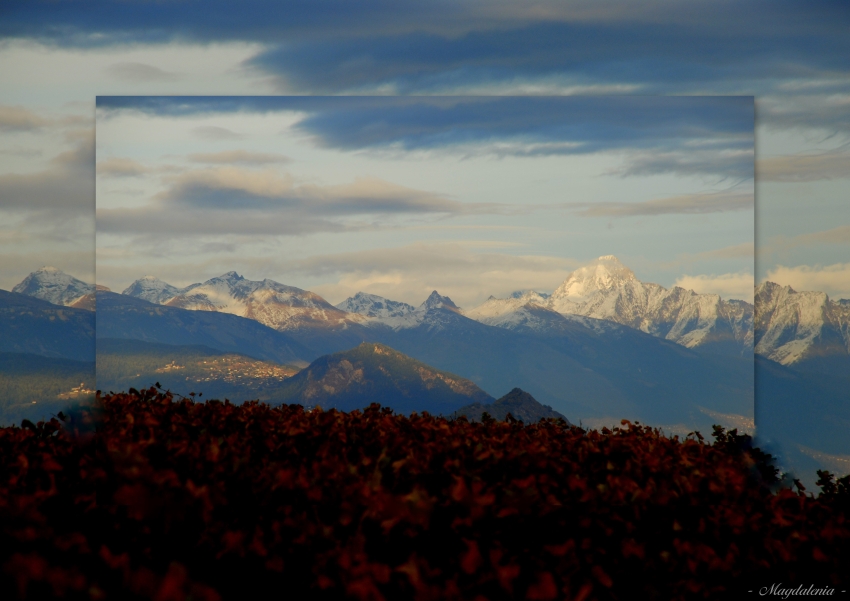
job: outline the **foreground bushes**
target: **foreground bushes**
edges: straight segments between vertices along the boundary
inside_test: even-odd
[[[24,598],[201,600],[286,598],[335,599],[672,599],[713,598],[779,582],[836,587],[850,557],[847,482],[822,477],[824,491],[818,498],[776,486],[776,473],[766,456],[748,446],[749,438],[716,429],[713,445],[696,435],[682,441],[628,422],[613,431],[587,431],[551,420],[535,424],[453,421],[426,415],[398,416],[375,405],[361,412],[305,412],[301,406],[179,402],[154,390],[101,397],[95,409],[48,422],[0,431],[0,590]]]

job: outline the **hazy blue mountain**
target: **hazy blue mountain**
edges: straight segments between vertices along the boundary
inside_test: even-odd
[[[288,335],[263,325],[254,320],[220,312],[196,311],[158,305],[134,297],[103,291],[97,291],[97,338],[133,339],[175,345],[202,345],[217,350],[242,354],[254,358],[282,364],[304,365],[319,355],[315,352],[305,347]]]
[[[468,318],[448,306],[426,310],[415,327],[396,328],[384,336],[385,342],[403,353],[434,366],[467,377],[489,393],[520,387],[542,403],[565,415],[600,418],[635,419],[650,423],[707,429],[719,420],[703,410],[753,419],[753,365],[751,359],[701,353],[628,327],[607,321],[567,317],[541,307],[536,319],[548,320],[548,327],[511,330],[483,324]]]
[[[320,406],[324,409],[334,408],[345,411],[364,408],[374,401],[403,414],[427,411],[432,414],[448,415],[460,407],[474,402],[487,403],[495,400],[470,381],[451,373],[436,369],[379,343],[364,343],[353,349],[321,357],[280,386],[289,393],[286,402]]]
[[[90,311],[57,305],[28,295],[0,290],[0,352],[27,353],[49,357],[73,359],[79,361],[93,361],[95,353],[95,314]]]
[[[785,466],[792,468],[798,475],[807,474],[813,478],[816,469],[824,469],[841,474],[850,473],[850,374],[843,372],[832,374],[802,372],[759,355],[755,357],[756,414],[758,438],[775,447],[784,457]]]

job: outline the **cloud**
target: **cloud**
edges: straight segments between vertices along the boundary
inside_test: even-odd
[[[375,178],[359,178],[348,184],[324,186],[310,183],[299,183],[290,175],[281,175],[274,171],[248,170],[230,166],[190,171],[166,178],[169,187],[157,195],[147,207],[128,209],[97,209],[97,228],[100,233],[126,233],[146,231],[151,235],[254,234],[289,235],[371,229],[392,225],[392,216],[422,216],[441,217],[460,214],[509,212],[512,208],[494,204],[460,203],[436,193],[411,189]]]
[[[755,261],[755,242],[746,242],[740,244],[723,247],[695,253],[678,253],[674,259],[660,263],[663,268],[669,270],[681,270],[685,268],[689,270],[694,270],[694,265],[707,261],[713,262],[720,261],[733,261],[735,265],[750,264],[746,269],[752,269]]]
[[[57,220],[67,220],[70,214],[80,216],[93,213],[95,201],[94,176],[94,130],[88,130],[84,132],[71,134],[70,138],[76,142],[74,148],[59,154],[51,159],[47,169],[29,174],[21,174],[15,173],[0,175],[0,195],[3,211],[29,212],[45,221]]]
[[[627,157],[626,166],[610,173],[625,177],[634,176],[650,176],[662,174],[670,174],[684,176],[703,176],[711,174],[738,179],[754,179],[754,146],[740,150],[721,149],[717,150],[700,150],[669,152],[657,152],[635,153]]]
[[[248,165],[283,164],[289,163],[293,160],[283,154],[253,152],[242,150],[232,150],[213,153],[195,153],[188,155],[188,159],[193,162],[213,164]]]
[[[178,117],[183,116],[254,112],[291,111],[305,115],[293,125],[321,147],[345,150],[372,150],[382,152],[450,151],[465,156],[477,155],[529,157],[584,154],[609,151],[628,153],[628,166],[619,175],[642,175],[658,173],[701,174],[716,177],[751,178],[753,169],[753,102],[751,97],[670,97],[610,96],[600,97],[562,96],[540,97],[328,97],[312,98],[290,97],[98,97],[98,114],[106,118],[123,111]],[[221,132],[210,129],[211,136]]]
[[[289,174],[281,176],[275,171],[258,171],[229,167],[221,167],[205,170],[194,170],[169,179],[172,187],[159,195],[159,199],[173,206],[235,210],[283,210],[296,208],[316,214],[436,213],[461,213],[493,205],[465,205],[434,193],[416,190],[374,178],[357,178],[350,184],[324,186],[313,184],[300,184]]]
[[[183,75],[166,71],[154,66],[138,62],[119,62],[108,66],[105,70],[108,75],[117,79],[127,81],[143,83],[156,82],[175,81],[181,79]]]
[[[12,132],[17,131],[30,131],[39,129],[48,124],[48,120],[23,107],[17,106],[8,106],[0,105],[0,131]]]
[[[208,140],[234,140],[243,138],[244,136],[226,128],[215,126],[199,126],[191,130],[194,135],[200,138]]]
[[[562,257],[516,255],[455,242],[431,243],[424,242],[396,248],[384,248],[316,256],[304,260],[281,264],[277,269],[284,278],[293,276],[317,278],[339,277],[335,283],[314,286],[310,288],[336,304],[359,291],[371,293],[416,305],[420,304],[435,289],[451,298],[461,306],[470,308],[485,301],[490,294],[503,297],[518,289],[552,290],[581,262]],[[276,269],[270,265],[269,272],[273,273]]]
[[[692,290],[701,294],[716,294],[725,299],[740,299],[752,303],[754,295],[754,276],[750,273],[729,273],[718,275],[685,275],[676,279],[675,285],[688,290]]]
[[[752,193],[705,193],[701,194],[693,194],[633,203],[597,203],[579,212],[579,215],[587,217],[616,217],[653,216],[673,214],[701,214],[744,210],[753,211],[754,205],[754,197]]]
[[[844,151],[835,151],[819,154],[804,154],[773,157],[759,160],[755,166],[759,181],[790,182],[808,182],[821,180],[840,179],[850,178],[850,152]]]
[[[314,137],[320,146],[350,150],[363,148],[414,151],[453,149],[466,155],[524,156],[528,157],[584,154],[607,151],[636,151],[677,154],[682,162],[677,170],[736,177],[752,175],[753,123],[751,98],[650,98],[621,96],[617,97],[520,97],[449,99],[399,102],[376,98],[371,104],[361,103],[349,108],[341,104],[310,112],[295,127]],[[697,140],[704,144],[710,141],[719,146],[713,153],[700,148],[698,159],[690,146]],[[738,150],[743,146],[745,151],[737,154],[728,149]]]
[[[702,252],[691,255],[690,256],[696,259],[727,259],[754,258],[755,254],[755,246],[753,242],[749,242],[740,244]]]
[[[824,266],[817,265],[813,266],[803,265],[792,267],[778,265],[768,271],[765,279],[784,286],[789,286],[798,291],[818,291],[825,292],[833,299],[850,299],[850,263],[837,263],[832,265]]]
[[[850,225],[843,225],[830,229],[802,234],[791,237],[778,237],[774,239],[768,244],[760,247],[760,252],[772,252],[778,250],[787,250],[800,247],[806,247],[824,245],[850,245]]]
[[[845,225],[827,230],[799,235],[792,238],[792,242],[796,245],[834,244],[850,245],[850,225]]]
[[[760,99],[760,120],[787,127],[808,126],[850,129],[850,115],[840,101],[850,90],[846,57],[850,54],[850,13],[840,1],[816,0],[803,4],[789,0],[771,1],[769,11],[757,0],[735,2],[659,0],[637,12],[633,3],[623,0],[602,3],[537,0],[532,2],[417,0],[401,3],[381,0],[272,3],[267,0],[247,0],[236,9],[224,0],[173,2],[125,2],[57,3],[46,0],[7,0],[0,26],[0,37],[37,40],[45,44],[82,48],[181,43],[242,42],[262,44],[263,50],[246,64],[287,94],[461,94],[483,89],[494,95],[541,86],[560,94],[568,90],[623,86],[642,94],[757,95]]]
[[[498,239],[471,244],[456,242],[419,242],[405,246],[316,255],[303,259],[290,259],[286,254],[246,255],[222,247],[215,256],[166,255],[158,259],[147,257],[151,262],[143,265],[135,264],[136,272],[130,277],[125,267],[104,262],[105,251],[98,248],[98,279],[116,289],[123,289],[136,277],[149,273],[175,285],[185,285],[213,277],[234,269],[249,279],[269,278],[315,292],[335,304],[361,290],[418,306],[435,289],[450,297],[461,306],[471,308],[485,301],[489,294],[505,297],[517,289],[553,290],[572,271],[583,263],[568,258],[509,254],[505,251],[506,245]],[[132,251],[117,251],[122,259],[132,255]]]
[[[151,169],[136,161],[127,158],[114,157],[97,162],[96,171],[98,177],[136,177],[145,175],[151,172]]]

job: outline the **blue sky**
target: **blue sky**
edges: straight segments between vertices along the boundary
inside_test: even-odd
[[[42,264],[51,263],[91,281],[94,273],[92,160],[95,95],[193,94],[198,95],[336,94],[403,95],[411,94],[726,95],[756,96],[756,280],[770,279],[802,289],[825,290],[835,297],[850,297],[850,222],[845,199],[850,160],[850,35],[850,15],[845,2],[710,1],[606,2],[422,1],[409,3],[320,1],[242,3],[134,0],[130,2],[4,2],[0,10],[0,130],[0,219],[0,287],[8,288]],[[327,145],[361,144],[363,140],[322,116],[309,130]],[[402,145],[431,144],[440,134],[426,129],[393,142]],[[668,162],[632,162],[633,174],[672,168]],[[705,170],[697,161],[678,169]]]
[[[702,291],[751,300],[753,283],[752,259],[754,138],[752,97],[617,96],[478,97],[97,97],[97,215],[98,283],[120,291],[141,275],[155,275],[182,286],[235,269],[252,279],[268,277],[317,292],[336,304],[361,290],[417,305],[435,288],[467,308],[526,287],[552,292],[572,269],[601,255],[614,253],[646,280],[672,286],[684,278]]]

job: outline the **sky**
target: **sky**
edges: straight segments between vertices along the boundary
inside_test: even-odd
[[[268,278],[318,293],[334,304],[361,291],[417,305],[436,289],[466,308],[526,288],[552,292],[574,268],[607,254],[614,254],[643,278],[670,287],[683,280],[700,291],[753,300],[753,97],[616,96],[218,97],[97,97],[97,283],[119,291],[143,275],[153,275],[180,287],[234,270],[252,280]]]
[[[802,290],[824,290],[834,298],[850,298],[850,212],[846,208],[846,188],[850,170],[850,14],[844,1],[722,0],[658,0],[650,3],[582,1],[431,0],[396,3],[387,0],[229,3],[193,0],[134,0],[126,2],[8,0],[0,6],[0,159],[0,286],[8,290],[36,268],[49,263],[85,280],[95,281],[94,156],[96,95],[636,95],[755,96],[755,280],[770,280]],[[697,263],[682,266],[682,275],[696,278],[736,272]],[[653,168],[633,161],[630,174],[620,174],[621,185],[637,182],[637,171]],[[351,151],[344,130],[332,143]],[[428,192],[449,193],[448,189],[423,186]],[[637,219],[619,216],[614,227]],[[631,265],[639,274],[651,261]],[[720,185],[708,177],[705,186]]]

